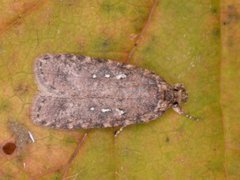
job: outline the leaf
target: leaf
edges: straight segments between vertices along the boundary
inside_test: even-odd
[[[239,79],[239,32],[240,6],[236,0],[208,0],[202,1],[154,0],[150,1],[136,0],[129,1],[111,0],[81,1],[71,0],[67,1],[25,0],[21,1],[1,0],[0,15],[0,142],[1,148],[8,142],[14,142],[15,138],[7,126],[9,119],[13,119],[25,125],[32,134],[35,141],[7,156],[1,149],[0,168],[1,179],[131,179],[238,179],[240,172],[239,144],[240,116],[238,112],[240,106]],[[189,120],[169,110],[161,118],[147,124],[133,125],[128,127],[115,139],[113,135],[115,129],[96,129],[87,131],[81,130],[69,131],[48,129],[31,124],[30,111],[33,96],[38,92],[33,75],[32,64],[35,57],[46,52],[70,52],[97,57],[101,57],[134,64],[152,70],[171,83],[183,82],[187,88],[189,95],[189,101],[182,107],[188,112],[201,118],[198,122]]]

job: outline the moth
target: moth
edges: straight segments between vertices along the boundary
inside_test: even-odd
[[[183,85],[179,83],[172,85],[166,82],[163,78],[148,70],[128,64],[118,62],[107,59],[97,58],[87,56],[71,54],[46,54],[36,58],[34,65],[34,72],[39,92],[33,101],[32,110],[32,121],[36,124],[53,128],[60,128],[69,129],[82,128],[86,129],[93,128],[121,127],[120,132],[123,127],[133,124],[141,123],[145,123],[155,119],[163,114],[167,109],[171,108],[180,114],[184,115],[189,118],[194,118],[181,110],[180,104],[187,101],[188,95]]]

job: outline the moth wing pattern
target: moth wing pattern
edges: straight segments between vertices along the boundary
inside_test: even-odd
[[[79,74],[77,73],[81,70],[81,66],[82,60],[86,59],[86,57],[79,55],[79,56],[68,54],[55,54],[57,55],[50,54],[46,54],[36,58],[34,65],[34,72],[36,77],[37,83],[39,90],[44,92],[46,93],[50,93],[58,95],[67,95],[68,93],[75,92],[77,91],[69,78],[73,76],[72,73]]]
[[[123,126],[133,124],[137,122],[141,122],[141,117],[145,117],[142,119],[149,119],[156,118],[157,114],[150,112],[154,110],[150,108],[155,108],[154,103],[149,101],[148,104],[149,109],[144,108],[144,106],[139,105],[139,100],[135,99],[135,103],[130,100],[131,104],[126,101],[116,101],[94,98],[88,99],[80,98],[76,97],[74,100],[70,98],[64,97],[59,97],[47,96],[39,94],[39,95],[35,97],[32,115],[35,124],[56,128],[64,128],[68,129],[77,128],[87,128],[85,129],[94,128],[108,127]],[[132,111],[127,110],[132,107],[133,102],[135,106]]]
[[[116,62],[109,60],[79,55],[69,54],[46,54],[37,58],[34,65],[34,70],[38,86],[40,93],[35,97],[32,108],[32,118],[34,123],[54,128],[65,128],[69,129],[76,128],[93,128],[123,126],[143,122],[147,122],[161,115],[169,106],[169,100],[164,100],[164,92],[169,89],[170,85],[165,82],[162,78],[149,71],[132,65]]]

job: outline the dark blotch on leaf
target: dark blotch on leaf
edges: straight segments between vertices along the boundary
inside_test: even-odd
[[[16,144],[12,142],[7,142],[7,143],[3,145],[2,149],[5,154],[9,155],[13,154],[16,149]]]

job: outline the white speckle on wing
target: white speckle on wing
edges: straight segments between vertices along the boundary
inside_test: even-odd
[[[93,111],[96,109],[93,107],[91,107],[90,110]]]
[[[105,113],[106,112],[110,112],[112,110],[110,109],[101,109],[101,112]]]
[[[105,77],[108,78],[110,77],[110,74],[105,74]]]
[[[92,77],[94,79],[97,77],[96,74],[93,74]]]
[[[124,111],[120,109],[116,109],[116,110],[120,116],[124,114],[126,113]]]
[[[126,74],[120,73],[122,74],[118,74],[116,77],[116,79],[122,79],[127,77]]]

